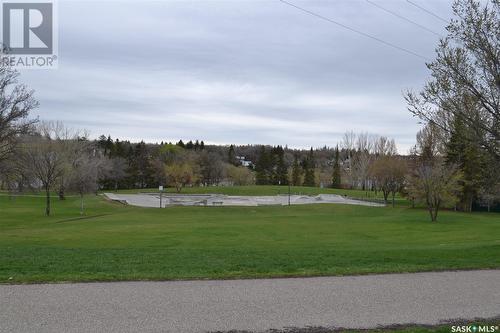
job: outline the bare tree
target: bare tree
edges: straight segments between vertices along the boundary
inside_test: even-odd
[[[369,174],[369,168],[372,161],[372,152],[373,144],[372,139],[368,133],[361,133],[357,135],[356,144],[356,152],[353,157],[352,167],[355,174],[355,178],[357,182],[357,186],[364,190],[368,188]]]
[[[98,182],[99,172],[103,165],[103,160],[95,155],[95,151],[86,151],[81,153],[75,161],[73,161],[72,166],[71,173],[68,175],[70,180],[69,183],[69,187],[77,192],[80,196],[80,214],[83,215],[84,211],[84,195],[88,193],[96,192],[98,188]]]
[[[351,187],[355,186],[355,174],[353,166],[353,153],[355,152],[356,134],[352,131],[345,133],[342,139],[341,144],[342,149],[346,150],[347,157],[344,168],[346,173],[348,183]]]
[[[35,122],[34,120],[27,120],[30,111],[34,109],[38,106],[38,102],[33,97],[34,91],[29,89],[24,85],[18,84],[18,80],[19,73],[8,66],[0,65],[0,163],[6,160],[14,151],[16,143],[21,135],[27,133],[28,131]]]
[[[461,177],[460,173],[456,169],[445,165],[444,162],[439,160],[432,164],[421,164],[417,166],[412,174],[409,178],[409,193],[415,198],[426,205],[432,221],[436,221],[439,209],[447,205],[455,205],[458,201],[458,195],[461,189],[460,183]]]
[[[206,185],[218,185],[223,178],[224,174],[224,164],[220,155],[216,153],[203,151],[200,155],[199,159],[201,179],[202,183]]]
[[[461,174],[455,167],[445,164],[443,156],[439,152],[440,147],[439,134],[439,128],[430,124],[417,134],[417,145],[414,152],[418,155],[416,161],[413,171],[408,178],[408,188],[409,196],[426,205],[432,221],[436,221],[439,209],[447,205],[455,205],[458,201],[458,195],[461,190],[460,182],[462,178]]]
[[[68,145],[72,145],[76,138],[70,139],[68,130],[60,123],[54,123],[48,122],[38,124],[37,129],[37,134],[25,137],[19,154],[19,168],[21,169],[33,179],[40,183],[46,195],[46,203],[45,214],[48,216],[51,212],[51,192],[60,181],[61,177],[68,171],[68,165],[70,165]]]
[[[385,203],[387,203],[389,195],[392,195],[392,206],[395,207],[395,197],[397,193],[401,193],[403,191],[405,183],[405,179],[407,172],[407,167],[405,161],[395,156],[390,155],[386,155],[374,161],[370,169],[370,174],[375,181],[377,187],[383,194]]]
[[[378,136],[378,137],[374,139],[373,148],[373,152],[377,158],[379,156],[395,155],[397,154],[397,150],[396,145],[394,139],[390,139],[384,136]]]
[[[101,159],[101,167],[99,170],[99,179],[101,180],[105,179],[111,181],[113,187],[116,192],[119,186],[119,182],[127,177],[127,171],[128,165],[127,160],[121,157],[112,157],[114,158]],[[164,178],[163,163],[162,166],[162,170],[161,170],[163,174],[160,178]]]
[[[500,6],[499,0],[489,0],[482,2],[471,0],[455,0],[453,10],[455,17],[447,27],[448,35],[445,39],[441,40],[436,52],[436,59],[427,65],[431,72],[431,79],[419,94],[408,92],[406,96],[410,112],[427,122],[432,122],[446,132],[451,133],[453,129],[453,120],[459,116],[477,135],[485,149],[498,160],[500,160]]]
[[[51,201],[50,194],[57,182],[64,172],[64,166],[66,161],[63,157],[62,148],[60,142],[51,138],[39,136],[39,137],[32,136],[25,139],[21,155],[21,159],[22,167],[38,181],[40,182],[45,192],[46,198],[46,204],[45,213],[48,217],[51,212]]]

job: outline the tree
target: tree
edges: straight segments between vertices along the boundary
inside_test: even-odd
[[[170,186],[174,186],[176,188],[176,192],[180,193],[183,187],[194,184],[199,178],[196,168],[193,163],[187,162],[183,162],[177,163],[178,162],[165,166],[165,174]]]
[[[479,186],[478,195],[478,199],[479,203],[486,206],[489,212],[491,207],[494,202],[500,202],[500,168],[494,159],[490,156],[486,156],[484,160],[483,159],[482,170],[483,175],[481,178],[481,182]]]
[[[447,165],[456,166],[463,172],[462,187],[462,191],[460,198],[459,208],[464,211],[468,212],[472,211],[472,207],[473,203],[478,197],[483,177],[488,177],[483,171],[488,166],[484,163],[487,158],[487,156],[481,147],[480,142],[474,139],[474,134],[470,133],[470,129],[463,123],[462,117],[457,116],[454,120],[453,128],[449,139],[446,145],[446,154],[445,159]],[[488,162],[495,164],[495,161]]]
[[[117,192],[120,186],[120,182],[124,180],[127,176],[127,172],[128,164],[125,158],[121,157],[115,157],[113,158],[109,158],[102,161],[102,166],[101,171],[100,169],[101,174],[99,178],[102,185],[106,188],[110,188]]]
[[[333,166],[332,181],[332,187],[335,188],[341,188],[341,174],[340,159],[338,145],[335,150],[334,162]]]
[[[294,161],[292,167],[292,173],[291,177],[292,185],[295,186],[299,186],[302,184],[301,179],[302,175],[302,171],[300,166],[298,157],[296,154],[294,157]]]
[[[397,193],[401,193],[403,191],[405,183],[405,178],[407,173],[407,169],[405,161],[395,156],[390,155],[386,155],[374,161],[370,169],[370,174],[375,181],[377,187],[383,194],[385,203],[387,204],[389,195],[392,195],[392,206],[395,207],[395,197]]]
[[[458,117],[476,134],[482,145],[496,160],[500,160],[500,51],[500,0],[489,0],[482,2],[471,0],[456,0],[453,5],[454,18],[447,27],[448,34],[446,38],[442,39],[436,50],[436,59],[427,65],[431,73],[431,78],[419,94],[408,92],[406,96],[410,112],[427,122],[433,124],[448,133],[452,133],[454,120]]]
[[[46,198],[46,204],[45,213],[48,217],[51,212],[51,202],[50,193],[60,178],[64,173],[67,162],[67,156],[65,153],[64,144],[60,134],[60,129],[52,123],[43,123],[38,128],[38,134],[24,138],[19,157],[20,167],[22,169],[33,178],[40,182],[45,192]]]
[[[439,209],[447,205],[454,205],[458,200],[458,192],[462,190],[459,184],[461,178],[460,173],[455,169],[445,165],[442,161],[437,161],[433,164],[419,164],[409,178],[409,192],[412,197],[426,205],[430,215],[431,221],[436,222]]]
[[[0,164],[12,155],[16,146],[16,143],[21,135],[26,134],[35,122],[34,120],[27,120],[30,111],[38,107],[38,102],[33,98],[34,91],[29,89],[24,85],[18,83],[19,72],[7,66],[0,64],[0,154]]]
[[[80,196],[80,214],[84,215],[84,195],[88,193],[96,192],[98,188],[98,180],[100,168],[102,167],[102,160],[88,151],[86,151],[81,153],[72,165],[72,170],[70,176],[69,187],[77,192]]]
[[[272,174],[271,176],[270,171],[272,165],[271,154],[269,154],[264,146],[261,146],[257,162],[255,167],[256,173],[256,185],[267,185],[271,183]]]
[[[353,154],[355,151],[356,134],[352,131],[345,133],[342,139],[341,146],[345,152],[347,156],[345,162],[347,165],[346,170],[347,182],[350,188],[354,187],[356,182],[355,178],[354,167]]]
[[[312,146],[307,157],[304,164],[304,186],[308,186],[313,187],[316,185],[315,176],[315,167],[314,152]]]
[[[134,147],[132,151],[129,155],[129,167],[128,173],[131,178],[132,183],[137,187],[142,188],[146,188],[153,185],[154,181],[154,170],[152,164],[151,154],[150,150],[146,144],[142,141]]]
[[[397,150],[396,145],[394,139],[390,139],[384,136],[379,136],[374,140],[373,147],[373,151],[376,157],[390,155],[395,155],[397,154]]]
[[[353,174],[353,178],[356,182],[356,186],[364,190],[368,188],[368,178],[370,165],[372,161],[372,149],[373,147],[371,137],[366,133],[362,133],[357,135],[356,144],[356,150],[352,157],[352,161],[351,166]]]
[[[439,209],[447,205],[455,205],[458,200],[458,194],[461,190],[460,182],[462,177],[455,167],[445,164],[444,158],[438,153],[439,149],[439,144],[436,139],[439,129],[435,126],[430,125],[424,128],[417,136],[417,146],[414,151],[417,155],[415,165],[412,172],[408,178],[408,190],[410,197],[414,198],[418,201],[426,205],[430,215],[431,221],[436,222]]]
[[[183,141],[181,140],[180,140],[175,144],[178,146],[182,148],[185,148],[185,145]]]
[[[228,152],[228,163],[233,165],[238,166],[239,164],[236,157],[235,149],[234,145],[230,145]]]
[[[218,185],[223,178],[224,174],[224,164],[219,154],[213,152],[209,152],[203,151],[200,156],[199,159],[201,182],[206,185]]]
[[[241,166],[238,167],[233,165],[228,164],[227,167],[227,175],[233,184],[237,186],[250,185],[254,183],[254,176],[252,171],[245,167]]]
[[[289,180],[288,179],[288,169],[285,163],[284,158],[284,151],[282,147],[281,146],[277,146],[273,151],[275,158],[276,163],[275,170],[275,179],[274,184],[281,185],[288,185]]]

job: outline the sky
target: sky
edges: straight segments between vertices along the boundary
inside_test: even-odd
[[[21,80],[35,90],[41,106],[33,113],[42,120],[63,121],[68,127],[88,130],[94,139],[102,134],[125,140],[155,142],[197,139],[216,144],[257,144],[286,145],[297,148],[335,146],[346,131],[364,132],[395,138],[400,153],[406,153],[415,141],[415,135],[421,125],[407,110],[403,96],[406,89],[419,90],[429,77],[424,59],[363,36],[276,0],[176,1],[82,1],[58,0],[59,67],[54,70],[22,70]],[[291,3],[357,30],[416,53],[425,58],[432,59],[439,37],[445,35],[445,23],[404,0],[339,0],[308,1],[287,0]],[[411,0],[447,20],[451,17],[451,2],[447,0]],[[426,27],[424,29],[388,13],[373,3]]]

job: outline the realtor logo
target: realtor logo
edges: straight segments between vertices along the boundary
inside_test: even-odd
[[[54,68],[57,64],[57,35],[55,10],[54,1],[47,0],[43,1],[39,0],[31,0],[31,2],[19,2],[15,0],[3,0],[1,8],[2,12],[0,16],[2,20],[1,28],[2,46],[1,64],[7,66],[29,68]]]
[[[53,38],[53,7],[52,3],[3,3],[3,44],[10,50],[9,54],[52,54]]]

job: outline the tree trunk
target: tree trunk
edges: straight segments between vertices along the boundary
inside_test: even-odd
[[[58,195],[59,196],[59,200],[65,200],[65,194],[64,181],[64,177],[61,177],[61,184],[59,188]]]
[[[435,206],[433,210],[434,211],[433,218],[433,222],[436,222],[437,221],[438,213],[440,206],[440,202],[438,202]]]
[[[50,216],[51,210],[51,203],[50,194],[50,190],[47,186],[46,188],[46,205],[45,214],[46,216]]]
[[[60,200],[65,200],[65,191],[64,186],[61,186],[59,189],[58,193],[59,199]]]
[[[433,208],[429,206],[428,209],[431,219],[431,222],[434,222],[435,220],[433,210]]]
[[[81,204],[80,207],[80,215],[83,215],[84,211],[84,198],[83,193],[80,193]]]

